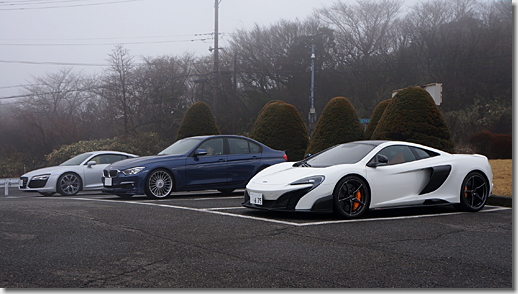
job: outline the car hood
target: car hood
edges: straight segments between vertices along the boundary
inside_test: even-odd
[[[290,165],[285,165],[285,168],[281,169],[274,169],[270,172],[266,170],[252,178],[251,181],[256,184],[281,185],[288,184],[306,177],[314,175],[322,175],[322,168],[300,167],[293,167]]]
[[[157,155],[153,156],[146,156],[134,158],[127,159],[116,162],[107,167],[113,169],[117,169],[121,170],[134,167],[141,166],[146,166],[150,164],[154,164],[154,163],[167,160],[167,161],[175,159],[184,158],[186,155]]]
[[[66,171],[76,171],[81,167],[79,166],[51,166],[53,167],[48,167],[35,170],[29,172],[22,175],[21,177],[29,177],[29,178],[33,176],[45,174],[51,174],[62,173]]]

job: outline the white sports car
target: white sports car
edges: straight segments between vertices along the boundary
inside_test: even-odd
[[[21,176],[19,182],[19,190],[38,192],[45,196],[50,196],[57,192],[64,196],[71,196],[76,194],[82,190],[99,190],[104,187],[101,181],[103,169],[114,162],[129,158],[137,157],[139,156],[123,152],[109,151],[96,151],[80,154],[57,166],[42,168],[27,173]]]
[[[246,187],[243,206],[250,208],[274,210],[321,212],[334,212],[347,219],[359,217],[370,209],[379,209],[412,206],[443,205],[454,205],[458,208],[467,211],[477,211],[483,208],[492,191],[492,170],[487,158],[481,155],[455,155],[414,143],[391,141],[358,141],[335,146],[295,163],[291,162],[276,164],[261,171],[250,180]]]

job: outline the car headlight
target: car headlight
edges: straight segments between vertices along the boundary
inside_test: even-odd
[[[313,185],[311,189],[312,190],[314,189],[324,181],[325,177],[326,176],[310,176],[312,177],[307,177],[296,181],[289,184],[292,185],[298,185],[311,184]]]
[[[41,181],[45,181],[49,179],[48,178],[50,177],[50,174],[44,174],[40,175],[34,176],[31,178],[31,181],[35,181],[33,180],[39,181],[37,180]]]
[[[132,167],[134,168],[129,168],[125,170],[122,171],[122,173],[128,176],[129,175],[135,175],[139,173],[140,172],[146,168],[144,167]]]

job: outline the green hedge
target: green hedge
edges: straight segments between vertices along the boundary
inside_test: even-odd
[[[381,102],[376,106],[370,119],[370,121],[366,129],[364,136],[365,139],[371,139],[373,133],[377,126],[379,121],[385,110],[392,100],[388,99]]]
[[[209,135],[217,135],[221,134],[210,109],[208,105],[202,102],[197,102],[190,106],[185,114],[178,131],[176,140],[194,136]]]
[[[284,150],[290,161],[295,161],[303,159],[304,153],[307,147],[309,141],[308,136],[307,129],[297,109],[292,105],[279,100],[274,100],[267,103],[260,112],[255,122],[250,137],[276,150]]]
[[[363,139],[363,129],[359,121],[359,119],[355,109],[346,97],[336,97],[328,102],[319,119],[309,145],[306,151],[306,154],[315,154],[319,152],[335,145]]]
[[[454,148],[450,132],[439,109],[428,92],[420,87],[410,87],[399,91],[385,110],[371,138],[375,140],[393,140],[413,142],[421,144],[449,152],[453,152]]]

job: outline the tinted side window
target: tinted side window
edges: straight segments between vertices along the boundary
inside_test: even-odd
[[[424,159],[430,157],[437,156],[438,154],[434,152],[422,149],[421,148],[411,147],[412,149],[417,155],[419,159]]]
[[[90,161],[94,161],[98,164],[110,164],[127,158],[127,156],[118,155],[112,154],[105,154],[103,155],[99,155],[91,159]]]
[[[243,139],[235,138],[228,138],[229,150],[229,154],[246,154],[251,153],[250,150],[248,141]]]
[[[248,142],[249,144],[250,149],[250,153],[261,153],[261,146],[252,142]]]
[[[216,139],[211,139],[206,141],[200,145],[197,149],[204,149],[208,152],[207,153],[208,156],[213,155],[222,155],[224,154],[223,143],[223,138],[214,138]]]
[[[385,148],[381,150],[378,154],[382,154],[388,158],[388,164],[390,165],[408,162],[416,160],[415,156],[407,146],[401,146],[395,145],[397,146],[390,146]]]

